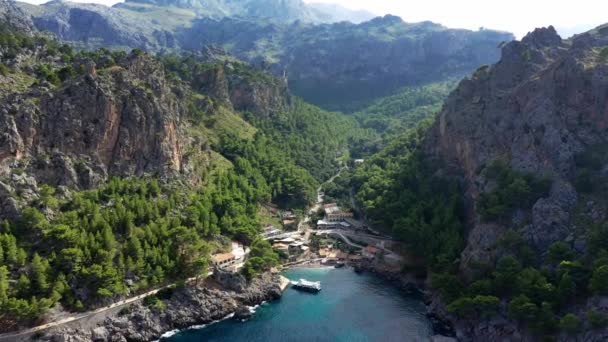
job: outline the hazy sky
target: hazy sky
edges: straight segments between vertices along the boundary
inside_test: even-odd
[[[593,28],[608,21],[608,1],[604,0],[303,0],[307,2],[318,2],[337,3],[352,9],[365,9],[375,14],[382,15],[388,13],[400,16],[406,21],[412,22],[430,20],[450,27],[475,29],[482,27],[504,30],[512,32],[519,38],[535,27],[554,25],[564,37]],[[113,0],[77,0],[77,2],[93,2],[111,5],[121,1]],[[33,3],[43,3],[47,0],[24,0]]]

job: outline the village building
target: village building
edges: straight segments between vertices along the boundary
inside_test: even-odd
[[[291,219],[284,219],[282,222],[283,226],[285,230],[296,230],[297,228],[297,223],[295,220]]]
[[[300,241],[297,241],[290,244],[288,250],[290,254],[291,255],[300,254],[303,252],[302,247],[304,247],[304,243]]]
[[[281,213],[281,218],[284,219],[294,220],[296,219],[296,215],[291,211],[285,211]]]
[[[349,218],[353,218],[353,212],[348,212],[342,211],[339,206],[335,203],[332,203],[324,205],[325,215],[324,221],[330,224],[343,221]]]
[[[367,259],[373,259],[377,256],[381,254],[382,250],[376,247],[372,246],[367,246],[362,252],[362,256]]]
[[[230,253],[220,253],[218,254],[214,254],[212,257],[212,263],[215,267],[220,268],[226,268],[226,267],[234,265],[236,262],[236,257],[234,254]]]
[[[273,249],[277,251],[282,252],[286,254],[289,252],[289,244],[279,242],[272,245]]]
[[[246,248],[241,244],[237,242],[231,242],[231,252],[215,254],[211,256],[211,261],[213,265],[218,268],[225,269],[235,266],[235,271],[244,263],[247,255],[250,251],[249,248]]]

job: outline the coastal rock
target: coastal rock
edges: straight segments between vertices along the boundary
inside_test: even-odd
[[[571,40],[562,40],[553,27],[535,29],[523,39],[504,44],[500,61],[492,66],[482,67],[469,78],[463,80],[446,101],[442,110],[423,141],[427,156],[444,161],[443,173],[460,177],[466,204],[466,244],[459,260],[460,272],[464,281],[469,281],[481,265],[493,265],[503,248],[498,243],[505,232],[512,230],[520,234],[539,259],[543,258],[552,244],[558,241],[566,242],[581,255],[588,255],[587,235],[589,227],[606,223],[606,212],[603,188],[605,173],[608,120],[608,70],[605,58],[598,53],[608,44],[608,29],[598,28]],[[498,160],[505,162],[509,168],[522,174],[531,174],[536,180],[547,179],[551,186],[548,194],[508,212],[500,219],[483,218],[477,204],[481,195],[491,193],[497,184],[485,179],[485,167]],[[509,320],[505,302],[501,306],[499,320],[460,320],[445,313],[445,305],[438,297],[431,307],[432,312],[453,321],[458,339],[464,341],[533,341],[526,327]],[[601,341],[603,335],[590,333],[576,341]],[[585,313],[574,306],[561,309],[584,317]],[[591,178],[591,186],[582,182]],[[569,340],[565,335],[558,340]]]
[[[253,313],[248,306],[239,306],[235,312],[235,316],[233,316],[237,319],[244,320],[246,320],[252,317],[253,315]]]
[[[176,290],[169,299],[165,301],[166,308],[160,311],[152,307],[145,306],[141,303],[133,304],[126,310],[110,315],[99,325],[88,330],[66,326],[49,331],[43,338],[48,341],[145,341],[156,340],[165,332],[177,329],[184,329],[194,325],[206,324],[223,319],[233,314],[239,318],[250,317],[251,313],[248,306],[257,305],[264,301],[275,300],[280,293],[280,281],[277,275],[265,274],[253,280],[238,293],[232,290],[201,286],[189,286]]]

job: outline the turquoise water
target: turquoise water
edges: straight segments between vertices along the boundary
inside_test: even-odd
[[[259,307],[252,319],[245,322],[229,319],[198,330],[187,330],[161,341],[163,342],[222,341],[230,342],[239,341],[265,342],[284,341],[292,342],[325,341],[351,342],[376,341],[429,341],[433,329],[424,314],[425,308],[420,298],[405,294],[389,283],[372,275],[366,274],[357,274],[350,269],[297,269],[286,272],[285,276],[293,280],[303,278],[314,281],[321,280],[323,289],[319,294],[311,294],[288,288],[280,300],[265,304]]]

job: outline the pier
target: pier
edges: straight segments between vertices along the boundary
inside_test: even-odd
[[[280,277],[280,288],[282,292],[290,285],[290,280],[284,276],[282,274]]]

